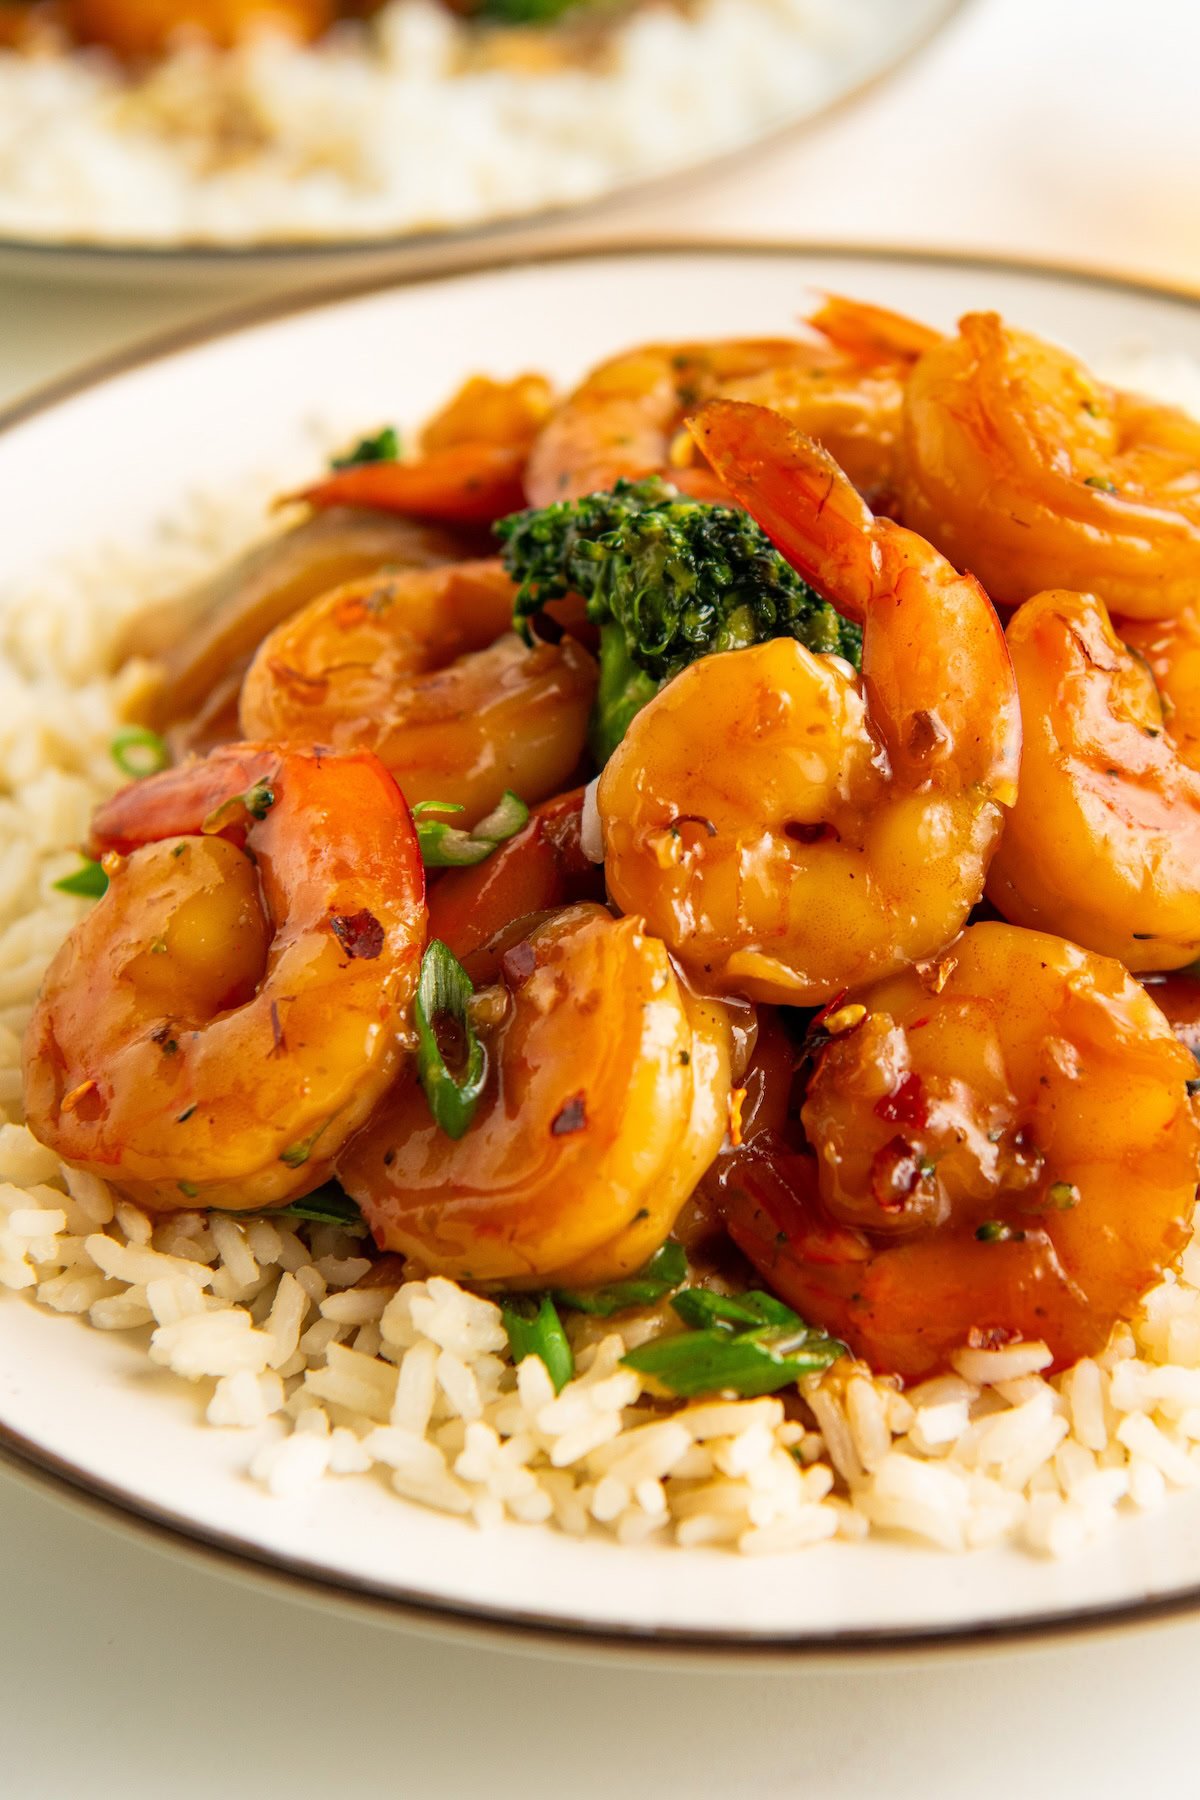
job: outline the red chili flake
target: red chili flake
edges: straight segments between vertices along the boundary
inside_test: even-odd
[[[551,1123],[551,1134],[556,1137],[576,1134],[586,1129],[587,1121],[585,1095],[581,1092],[565,1103]]]
[[[1003,1347],[1020,1334],[1003,1326],[994,1326],[985,1328],[971,1327],[968,1333],[968,1346],[973,1349],[989,1350]]]
[[[383,948],[384,930],[380,921],[367,909],[362,909],[353,915],[332,915],[330,921],[331,929],[349,958],[372,960],[378,958]]]
[[[915,1072],[909,1072],[896,1090],[878,1101],[873,1109],[876,1116],[886,1122],[902,1124],[916,1128],[924,1127],[928,1122],[929,1110],[921,1076]]]
[[[925,1171],[923,1158],[913,1145],[901,1136],[896,1136],[880,1149],[872,1159],[870,1180],[873,1195],[881,1210],[887,1213],[900,1213],[905,1211],[912,1196],[922,1181]]]
[[[809,845],[832,839],[840,841],[840,835],[835,826],[827,822],[807,823],[794,821],[787,824],[784,829],[785,835],[795,841],[805,845]]]
[[[534,971],[537,961],[536,954],[532,946],[526,941],[514,946],[504,953],[501,959],[501,971],[510,988],[519,987]]]

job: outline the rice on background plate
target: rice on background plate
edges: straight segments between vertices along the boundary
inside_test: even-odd
[[[93,1176],[64,1168],[20,1123],[20,1038],[46,964],[85,907],[52,887],[76,862],[94,805],[119,782],[108,744],[148,676],[136,663],[111,673],[113,649],[127,620],[146,604],[218,567],[258,534],[273,481],[190,502],[143,547],[104,548],[0,599],[0,1118],[0,1269],[1,1305],[37,1303],[102,1329],[140,1334],[151,1361],[203,1386],[210,1425],[245,1430],[247,1473],[281,1497],[328,1476],[383,1474],[401,1496],[486,1527],[503,1519],[611,1534],[620,1542],[727,1546],[749,1554],[785,1551],[834,1537],[892,1530],[950,1551],[1012,1540],[1037,1552],[1065,1555],[1091,1542],[1129,1509],[1147,1509],[1200,1480],[1200,1240],[1194,1241],[1101,1355],[1047,1380],[1048,1350],[1034,1342],[960,1352],[952,1373],[904,1390],[847,1359],[787,1397],[701,1401],[664,1409],[620,1357],[659,1328],[652,1313],[601,1320],[568,1314],[578,1373],[558,1396],[536,1357],[513,1368],[498,1307],[442,1278],[375,1287],[361,1241],[339,1227],[181,1213],[153,1220]],[[1178,357],[1142,354],[1104,372],[1200,410],[1200,368]]]
[[[0,54],[0,237],[41,242],[155,246],[348,240],[454,228],[588,201],[629,181],[710,157],[811,112],[862,80],[948,9],[943,0],[694,0],[688,9],[656,0],[615,21],[583,60],[570,54],[571,31],[478,31],[433,0],[393,0],[367,28],[343,28],[313,49],[268,34],[225,54],[187,43],[145,72],[130,76],[99,53]]]

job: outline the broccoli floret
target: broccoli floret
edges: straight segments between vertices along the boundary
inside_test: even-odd
[[[815,652],[833,652],[860,666],[861,630],[838,614],[789,565],[750,516],[739,509],[689,499],[660,477],[618,482],[613,490],[514,515],[497,525],[505,566],[518,584],[515,624],[528,635],[528,620],[549,601],[574,591],[585,597],[589,619],[601,626],[600,683],[589,735],[598,762],[606,761],[633,717],[666,680],[703,655],[747,647],[781,635],[794,638]]]
[[[540,25],[553,23],[566,13],[602,3],[602,0],[470,0],[469,4],[458,8],[483,21],[509,25]]]

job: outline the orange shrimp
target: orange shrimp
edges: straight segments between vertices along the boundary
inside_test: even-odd
[[[1162,712],[1178,756],[1189,768],[1200,771],[1200,605],[1193,604],[1168,620],[1147,621],[1130,619],[1114,620],[1114,628],[1118,637],[1150,670],[1158,689]]]
[[[695,999],[676,976],[664,947],[634,919],[614,920],[604,908],[582,904],[555,915],[505,958],[506,1002],[499,1024],[486,1032],[489,1077],[477,1113],[464,1135],[455,1141],[439,1129],[420,1089],[400,1086],[338,1163],[339,1178],[361,1206],[379,1246],[404,1253],[435,1274],[516,1287],[540,1285],[548,1279],[584,1286],[635,1271],[660,1244],[722,1141],[729,1113],[731,1030],[724,1007]]]
[[[648,345],[603,362],[555,411],[531,451],[526,480],[530,503],[539,506],[611,487],[615,480],[661,472],[698,498],[722,497],[702,470],[688,470],[692,447],[680,435],[687,411],[717,395],[770,405],[818,440],[844,465],[851,477],[873,493],[895,487],[894,452],[899,438],[904,382],[915,358],[937,335],[882,309],[831,296],[807,321],[817,339],[770,339]]]
[[[774,1290],[878,1368],[918,1380],[944,1367],[953,1351],[968,1342],[1044,1339],[1060,1368],[1098,1350],[1186,1241],[1200,1163],[1200,1128],[1187,1090],[1196,1065],[1155,1005],[1119,964],[1047,935],[1000,923],[971,926],[934,966],[904,972],[864,994],[865,1018],[829,1042],[810,1084],[802,1115],[813,1156],[796,1155],[768,1138],[751,1147],[721,1194],[730,1233]]]
[[[700,982],[758,1000],[812,1005],[942,949],[982,895],[985,871],[1016,790],[1020,735],[1016,690],[1001,627],[984,593],[913,533],[873,516],[833,460],[770,411],[717,400],[691,423],[698,442],[733,495],[755,516],[791,563],[846,615],[864,621],[863,678],[838,657],[814,654],[790,638],[699,659],[665,686],[634,719],[603,773],[598,791],[610,891],[621,909],[641,915]]]
[[[1141,971],[1184,966],[1200,954],[1200,772],[1186,762],[1170,715],[1144,661],[1121,643],[1102,603],[1092,596],[1052,590],[1027,601],[1011,619],[1006,635],[1019,688],[1025,735],[1022,785],[988,875],[987,897],[1012,922],[1055,932]]]
[[[1097,594],[1113,613],[1150,620],[1172,616],[1194,602],[1200,537],[1200,423],[1177,409],[1103,384],[1067,352],[1007,327],[996,313],[974,313],[961,319],[958,334],[925,352],[911,373],[905,396],[902,517],[961,567],[970,567],[999,605],[1017,605],[1044,589],[1062,588]]]
[[[392,777],[370,753],[336,755],[242,743],[132,785],[99,810],[94,823],[95,848],[106,853],[109,890],[61,948],[46,976],[25,1039],[25,1105],[30,1130],[67,1162],[101,1176],[154,1212],[193,1206],[250,1209],[282,1203],[327,1179],[333,1156],[370,1113],[401,1069],[425,931],[423,867],[411,818]]]
[[[511,629],[514,588],[498,562],[486,561],[367,577],[323,596],[279,627],[262,643],[243,685],[240,710],[243,733],[276,741],[370,748],[395,772],[410,804],[438,799],[465,807],[461,823],[471,826],[496,806],[507,788],[531,803],[561,790],[580,763],[596,676],[595,661],[574,637],[528,647]]]

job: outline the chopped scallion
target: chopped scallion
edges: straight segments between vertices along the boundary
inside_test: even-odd
[[[652,1305],[681,1284],[687,1277],[686,1257],[681,1245],[669,1239],[637,1273],[625,1280],[590,1289],[554,1289],[554,1297],[559,1305],[593,1315],[606,1317],[623,1309]]]
[[[747,1398],[770,1393],[826,1368],[845,1352],[841,1342],[805,1324],[793,1311],[770,1295],[756,1289],[738,1296],[718,1295],[706,1289],[690,1288],[674,1296],[670,1304],[684,1322],[696,1328],[640,1346],[623,1357],[624,1364],[649,1377],[671,1393],[686,1398],[725,1390]]]
[[[56,890],[74,896],[88,898],[98,898],[104,896],[109,884],[108,878],[100,862],[86,859],[78,870],[57,880],[53,885]]]
[[[499,1303],[514,1362],[518,1363],[531,1355],[540,1356],[558,1393],[574,1375],[574,1359],[570,1344],[553,1300],[549,1294],[539,1296],[507,1295]]]
[[[266,1218],[270,1219],[291,1218],[308,1222],[335,1225],[353,1235],[366,1236],[368,1229],[357,1204],[334,1182],[328,1182],[310,1193],[281,1207],[262,1208],[222,1215],[238,1219]]]
[[[517,795],[506,790],[497,806],[469,831],[441,821],[426,820],[423,814],[435,812],[461,812],[463,807],[447,803],[424,802],[413,808],[422,856],[426,866],[432,868],[472,866],[482,862],[503,842],[521,830],[528,821],[529,809]]]
[[[431,940],[422,959],[414,1009],[418,1041],[417,1073],[431,1111],[439,1127],[454,1140],[462,1137],[469,1126],[486,1082],[487,1054],[470,1021],[469,1005],[474,989],[464,969],[441,939]],[[434,1023],[440,1016],[453,1020],[465,1039],[465,1064],[459,1077],[451,1073],[438,1041]]]
[[[171,762],[170,750],[164,740],[154,731],[141,727],[129,727],[117,733],[110,743],[110,755],[119,769],[131,779],[140,779],[165,769]]]
[[[399,460],[401,453],[401,442],[399,434],[394,426],[386,426],[376,433],[365,436],[347,452],[330,458],[330,467],[335,470],[341,470],[366,464]]]

